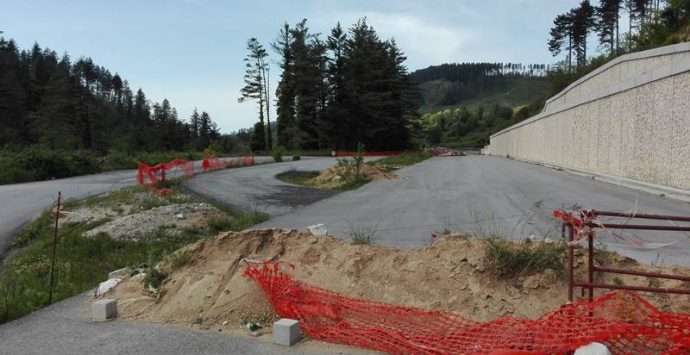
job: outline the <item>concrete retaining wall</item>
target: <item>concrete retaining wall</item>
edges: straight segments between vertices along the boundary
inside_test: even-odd
[[[485,148],[484,153],[505,156],[603,175],[608,175],[686,190],[690,190],[690,42],[622,56],[575,82],[548,101],[543,112],[491,136],[490,145]]]

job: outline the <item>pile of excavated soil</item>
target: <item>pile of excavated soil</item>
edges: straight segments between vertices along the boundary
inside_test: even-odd
[[[320,174],[310,180],[309,185],[319,188],[330,189],[336,189],[348,183],[347,178],[349,168],[337,165],[320,172]],[[390,171],[395,169],[392,167],[384,167],[365,163],[360,166],[360,173],[367,181],[390,180],[398,177],[390,172]]]
[[[294,264],[295,269],[285,268],[285,272],[310,285],[337,292],[345,296],[430,310],[454,311],[469,319],[486,321],[505,316],[534,319],[565,304],[567,294],[566,282],[552,270],[510,279],[499,279],[493,275],[485,257],[485,242],[458,236],[446,236],[423,249],[405,250],[376,246],[348,244],[334,237],[317,237],[305,232],[285,230],[258,230],[238,233],[225,233],[187,246],[181,250],[191,256],[189,263],[173,270],[169,259],[157,267],[170,272],[156,295],[148,291],[140,281],[127,281],[119,285],[105,297],[118,299],[121,317],[159,323],[186,325],[199,328],[234,332],[250,321],[266,325],[276,318],[261,289],[252,281],[242,275],[244,259],[257,260],[273,259]],[[690,275],[690,269],[675,267],[656,268],[642,265],[631,259],[602,251],[597,259],[605,266],[647,271],[658,270],[673,274]],[[649,295],[648,299],[663,310],[686,313],[690,312],[690,296]],[[603,276],[597,281],[618,282],[630,285],[650,285],[646,278],[621,275],[616,281],[610,276]],[[655,287],[687,287],[681,281],[652,281]],[[582,250],[578,250],[577,272],[582,275],[585,264]]]

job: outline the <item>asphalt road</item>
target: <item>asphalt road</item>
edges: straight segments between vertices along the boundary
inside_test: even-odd
[[[11,238],[17,230],[37,216],[46,209],[54,205],[57,199],[58,191],[62,192],[64,199],[78,199],[92,195],[115,190],[136,184],[136,170],[123,170],[90,175],[45,181],[5,185],[0,185],[0,266],[2,262],[2,255],[11,242]],[[256,157],[257,163],[264,163],[274,160],[269,157]]]
[[[13,355],[52,354],[56,355],[91,354],[159,354],[163,355],[176,354],[356,354],[374,354],[360,349],[313,341],[301,342],[288,348],[271,343],[269,338],[255,338],[233,335],[215,330],[203,331],[195,331],[188,328],[158,325],[118,320],[101,323],[93,323],[90,318],[88,296],[79,295],[33,313],[20,319],[0,326],[0,354]]]
[[[63,196],[68,199],[82,198],[91,195],[118,189],[135,184],[136,170],[126,170],[46,181],[6,185],[0,185],[0,199],[1,203],[0,210],[0,257],[5,249],[9,244],[14,233],[21,227],[46,209],[55,204],[58,196],[58,191],[62,192]]]
[[[552,210],[577,205],[590,209],[625,211],[635,210],[640,213],[656,213],[674,215],[690,215],[690,204],[544,167],[503,158],[483,156],[437,157],[397,171],[400,179],[372,182],[356,190],[345,192],[271,219],[254,228],[293,228],[304,229],[309,225],[324,223],[330,234],[348,239],[355,231],[375,230],[376,244],[405,248],[419,247],[432,242],[431,234],[446,229],[453,231],[491,233],[518,240],[529,236],[560,238],[560,227],[552,217]],[[623,235],[630,240],[643,239],[651,242],[682,241],[672,246],[654,250],[639,250],[617,240],[609,234],[599,233],[599,241],[608,248],[647,263],[690,265],[690,236],[671,232],[657,234],[627,232]],[[244,179],[249,179],[250,170],[222,172],[228,175],[241,174]],[[224,186],[216,186],[215,193],[232,198]],[[262,181],[271,177],[261,176]]]
[[[336,164],[336,158],[324,157],[306,157],[299,161],[252,166],[239,169],[220,170],[200,175],[183,183],[185,187],[195,192],[241,211],[264,213],[272,217],[292,212],[300,208],[325,198],[336,195],[333,191],[308,188],[287,183],[277,179],[276,175],[293,170],[302,171],[320,171],[328,168]],[[364,159],[368,161],[378,159],[374,157]]]

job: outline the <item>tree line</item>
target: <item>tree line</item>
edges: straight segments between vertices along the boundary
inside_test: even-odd
[[[604,57],[609,58],[630,52],[689,40],[680,36],[677,32],[690,24],[690,0],[600,0],[596,6],[592,5],[589,0],[583,0],[577,7],[557,16],[551,29],[548,44],[549,51],[555,56],[566,54],[562,66],[567,72],[580,71],[588,64],[588,38],[591,33],[596,33],[600,45],[604,48]],[[628,29],[621,34],[623,14],[627,14]]]
[[[419,85],[440,80],[445,84],[444,97],[439,100],[435,100],[434,105],[449,106],[463,101],[472,99],[488,92],[493,92],[504,89],[512,81],[526,79],[533,79],[544,80],[550,68],[546,64],[498,63],[447,63],[418,70],[410,74],[410,78],[415,84]],[[429,104],[429,96],[425,94],[425,104]]]
[[[249,39],[247,47],[245,85],[241,91],[241,101],[251,100],[258,102],[259,120],[254,127],[251,140],[252,150],[270,150],[277,145],[291,150],[308,149],[353,149],[360,143],[373,150],[401,149],[407,147],[418,120],[417,110],[421,101],[416,86],[411,82],[404,63],[406,58],[394,40],[382,40],[365,19],[360,19],[346,31],[338,22],[324,39],[319,33],[310,32],[306,19],[294,25],[284,24],[280,30],[276,39],[270,44],[279,62],[280,78],[275,94],[277,112],[276,123],[276,143],[272,141],[270,118],[268,80],[269,69],[268,52],[255,38]]]
[[[179,118],[176,110],[166,98],[161,103],[149,101],[141,88],[134,93],[125,79],[94,63],[91,58],[83,58],[73,61],[67,53],[61,56],[48,48],[42,49],[36,42],[30,50],[20,50],[14,40],[0,39],[0,148],[18,148],[35,145],[53,149],[66,150],[85,149],[104,154],[111,150],[124,152],[202,149],[221,137],[218,128],[208,113],[195,111],[187,122]]]

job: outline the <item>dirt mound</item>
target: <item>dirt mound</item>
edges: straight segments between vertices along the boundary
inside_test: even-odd
[[[310,180],[309,185],[319,188],[330,189],[337,189],[348,183],[349,176],[353,174],[350,167],[336,165],[323,171],[317,176]],[[390,172],[396,169],[396,167],[390,166],[383,166],[368,164],[362,164],[360,167],[360,175],[367,181],[390,180],[398,177]]]
[[[293,264],[295,269],[284,267],[285,271],[297,280],[351,297],[430,310],[453,311],[469,319],[485,321],[508,315],[516,317],[534,319],[561,306],[566,300],[566,282],[553,270],[507,279],[498,279],[491,271],[486,258],[486,245],[483,241],[457,236],[445,236],[431,245],[418,250],[404,250],[368,245],[351,245],[333,237],[317,237],[305,232],[286,230],[258,230],[239,233],[227,233],[189,245],[178,252],[189,256],[182,265],[171,257],[157,267],[167,275],[156,295],[145,289],[140,281],[128,281],[121,284],[107,297],[119,299],[119,310],[122,317],[159,323],[178,324],[207,329],[237,331],[248,321],[269,324],[275,316],[261,290],[256,284],[242,275],[245,259],[258,261],[275,260]],[[685,313],[690,312],[690,296],[653,295],[646,298],[661,309]],[[640,265],[633,260],[610,253],[602,253],[597,259],[602,265],[642,270],[660,269]],[[599,281],[647,285],[647,279],[631,276],[618,276],[618,282],[605,275]],[[690,269],[672,267],[662,271],[690,276]],[[656,287],[679,287],[683,283],[672,281],[653,282]],[[584,260],[581,256],[576,270],[583,272]]]

